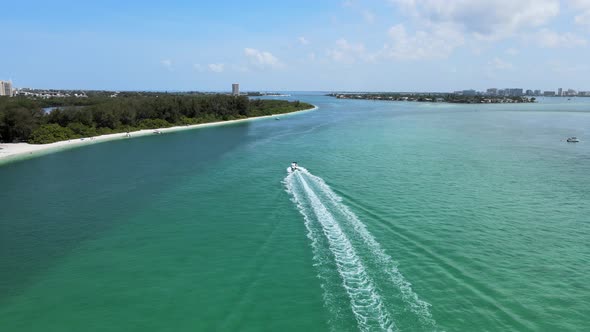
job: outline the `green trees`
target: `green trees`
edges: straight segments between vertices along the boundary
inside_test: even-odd
[[[79,122],[72,122],[67,125],[67,128],[71,130],[74,135],[72,138],[74,137],[79,138],[86,137],[90,137],[98,135],[98,134],[95,127],[83,124]]]
[[[35,128],[37,128],[42,121],[43,116],[42,111],[33,109],[33,111],[20,106],[16,108],[9,108],[6,110],[0,112],[0,140],[4,142],[18,142],[26,140]]]
[[[58,124],[47,124],[41,126],[34,131],[29,138],[29,142],[33,144],[43,144],[70,139],[75,136],[74,132],[69,128],[62,127]]]
[[[251,100],[248,112],[249,116],[262,116],[292,112],[300,110],[312,108],[313,106],[309,104],[298,101],[290,102],[286,102],[282,100]]]
[[[326,95],[342,99],[380,100],[387,101],[404,101],[427,102],[435,102],[456,103],[467,104],[502,103],[532,103],[536,102],[536,97],[529,98],[521,96],[498,96],[476,95],[471,95],[439,93],[331,93]]]
[[[172,94],[128,92],[120,93],[118,97],[110,98],[109,92],[88,93],[89,98],[56,98],[36,100],[24,97],[0,97],[0,142],[16,142],[29,141],[30,143],[41,144],[67,139],[89,137],[104,134],[137,130],[169,127],[175,125],[184,125],[284,113],[311,108],[310,104],[280,100],[251,100],[245,96],[233,96],[217,94]],[[47,114],[42,109],[46,107],[60,107]]]
[[[138,125],[139,128],[144,129],[164,128],[173,126],[173,124],[163,119],[143,119]]]

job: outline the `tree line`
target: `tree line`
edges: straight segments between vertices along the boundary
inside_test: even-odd
[[[468,104],[495,103],[533,103],[537,100],[534,97],[530,98],[523,96],[496,96],[478,95],[470,96],[457,94],[441,93],[331,93],[326,95],[342,99],[382,100],[387,101],[404,101],[427,102],[463,103]]]
[[[86,98],[63,98],[35,99],[28,97],[0,97],[0,142],[10,143],[15,142],[27,142],[35,144],[43,144],[63,140],[145,129],[151,129],[237,119],[259,116],[292,112],[313,107],[309,104],[297,101],[249,99],[245,96],[233,96],[218,94],[183,94],[125,93],[113,98],[103,94],[90,95]],[[43,109],[49,107],[58,107],[48,112]]]

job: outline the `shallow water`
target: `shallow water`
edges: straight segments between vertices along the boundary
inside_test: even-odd
[[[271,330],[352,331],[356,330],[457,331],[579,331],[586,328],[589,314],[590,234],[590,99],[548,99],[532,105],[460,105],[338,100],[311,92],[290,97],[319,105],[317,111],[233,125],[97,144],[0,166],[0,325],[3,331],[250,331]],[[307,169],[289,176],[285,168],[295,159]],[[564,141],[567,136],[577,136],[583,141],[575,145]]]

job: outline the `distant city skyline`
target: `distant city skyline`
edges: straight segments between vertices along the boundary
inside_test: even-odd
[[[557,90],[549,90],[514,88],[505,88],[501,89],[497,88],[489,88],[484,91],[478,91],[471,89],[467,90],[453,91],[458,94],[469,95],[479,95],[483,94],[487,95],[508,96],[590,96],[590,90],[588,91],[577,90],[569,88],[566,91],[562,88],[557,88]]]
[[[454,91],[470,87],[484,92],[489,87],[528,87],[545,91],[568,87],[584,91],[590,90],[588,55],[590,51],[590,1],[528,0],[448,0],[443,7],[433,0],[372,0],[282,1],[259,0],[254,3],[230,0],[223,2],[201,2],[174,1],[165,3],[104,1],[87,3],[58,0],[50,2],[34,1],[5,3],[0,14],[0,19],[10,32],[3,37],[5,61],[0,62],[0,79],[12,79],[15,87],[109,90],[227,91],[228,83],[239,82],[250,91]]]
[[[577,90],[569,88],[568,89],[558,88],[554,90],[550,90],[515,88],[489,88],[481,90],[471,89],[448,91],[405,91],[401,90],[397,91],[389,90],[391,91],[345,90],[322,90],[325,92],[392,92],[396,93],[400,92],[419,93],[448,93],[468,95],[486,95],[509,96],[590,96],[590,91]],[[46,88],[14,87],[10,81],[4,81],[0,80],[0,95],[8,95],[39,96],[46,97],[51,96],[64,97],[68,96],[85,97],[84,91],[101,91],[101,90],[85,89],[64,89]],[[114,97],[121,91],[184,92],[225,93],[230,93],[233,95],[241,95],[240,83],[232,83],[231,88],[217,91],[211,90],[130,90],[102,90],[103,91],[116,91]],[[246,89],[243,93],[252,92],[264,92],[281,91],[279,90],[250,90]],[[297,90],[283,90],[283,92],[298,92]],[[74,92],[66,94],[60,93],[65,91]],[[306,92],[301,89],[299,92]]]

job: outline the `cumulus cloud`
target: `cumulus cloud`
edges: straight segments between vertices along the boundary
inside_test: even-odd
[[[219,63],[217,64],[213,63],[205,66],[204,66],[200,64],[195,64],[193,65],[193,69],[198,72],[204,72],[208,71],[216,73],[220,73],[225,71],[226,68],[224,63]]]
[[[512,64],[501,59],[497,57],[491,61],[487,64],[489,65],[495,69],[502,70],[512,69],[513,67],[513,65]]]
[[[365,21],[370,24],[374,23],[375,21],[376,16],[375,15],[372,11],[368,10],[364,10],[362,13],[362,15]]]
[[[464,43],[463,35],[451,25],[447,24],[442,24],[432,28],[428,31],[419,30],[409,34],[403,24],[399,24],[390,28],[388,32],[390,39],[378,56],[400,60],[413,60],[443,58],[448,57],[453,51],[457,47]]]
[[[354,4],[355,3],[351,0],[344,0],[346,1],[342,1],[341,5],[344,7],[352,7]]]
[[[297,38],[298,42],[302,45],[308,45],[309,43],[309,42],[305,37],[301,36]]]
[[[160,61],[161,65],[167,69],[171,70],[173,66],[173,64],[171,60],[169,59],[164,59]]]
[[[560,10],[560,0],[482,0],[478,1],[468,0],[389,0],[411,15],[419,21],[436,24],[444,23],[458,26],[465,32],[484,38],[499,38],[508,36],[527,28],[542,26],[558,15]]]
[[[570,0],[570,4],[573,8],[578,13],[574,18],[574,20],[576,24],[585,25],[590,25],[590,1],[588,0]]]
[[[514,48],[509,48],[505,50],[505,53],[512,56],[518,55],[520,52],[520,51]]]
[[[580,46],[583,46],[587,44],[587,40],[575,34],[568,32],[562,33],[558,33],[554,31],[547,29],[541,29],[539,32],[529,37],[531,39],[539,45],[539,46],[547,48],[568,48]]]
[[[223,63],[218,63],[220,64],[210,64],[209,63],[208,68],[211,72],[220,73],[224,71],[224,67],[225,67]]]
[[[251,48],[245,48],[244,53],[251,65],[252,65],[260,69],[270,68],[274,69],[283,67],[283,64],[279,60],[279,59],[269,52],[259,50]]]
[[[351,43],[342,38],[337,40],[334,47],[328,50],[328,55],[333,61],[345,63],[353,63],[358,60],[367,59],[367,55],[365,47],[362,43]]]
[[[590,10],[588,10],[578,15],[575,16],[575,21],[577,24],[584,25],[590,25]]]

